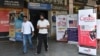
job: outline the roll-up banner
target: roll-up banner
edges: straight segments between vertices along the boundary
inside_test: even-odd
[[[97,20],[96,14],[96,10],[94,9],[86,9],[84,10],[79,10],[78,15],[78,33],[79,47],[79,53],[91,55],[97,55],[97,46],[96,33],[96,18]]]
[[[57,41],[67,41],[67,15],[57,15],[56,20],[56,37]]]

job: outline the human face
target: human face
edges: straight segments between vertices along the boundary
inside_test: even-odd
[[[25,16],[24,18],[24,22],[26,22],[28,20]]]
[[[40,15],[40,19],[43,20],[44,18],[44,16]]]

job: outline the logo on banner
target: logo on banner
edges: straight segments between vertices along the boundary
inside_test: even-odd
[[[95,17],[91,16],[93,15],[89,15],[87,16],[81,16],[80,19],[82,21],[88,22],[95,21]]]
[[[91,52],[91,49],[89,48],[83,51],[90,52]]]

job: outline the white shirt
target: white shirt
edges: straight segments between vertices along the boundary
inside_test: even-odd
[[[41,20],[38,21],[37,25],[40,27],[48,27],[46,26],[50,25],[48,21],[49,20],[44,19],[43,21]],[[47,34],[48,33],[48,29],[39,29],[39,33],[42,34]]]
[[[25,21],[27,22],[23,22],[22,25],[22,30],[23,34],[31,34],[32,31],[34,31],[34,28],[31,22],[29,21]]]

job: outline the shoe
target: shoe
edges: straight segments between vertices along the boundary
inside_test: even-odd
[[[35,55],[39,55],[41,53],[35,53]]]
[[[46,51],[47,52],[48,52],[48,48],[44,50]]]
[[[26,54],[28,52],[23,52],[23,54]]]

